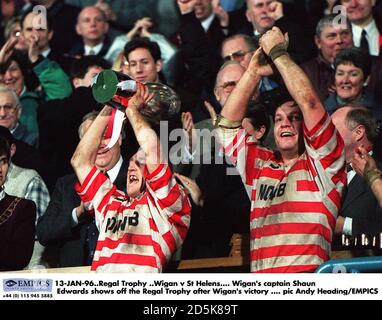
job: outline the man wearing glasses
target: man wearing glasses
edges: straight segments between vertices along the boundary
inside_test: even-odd
[[[19,122],[19,118],[21,114],[21,108],[19,99],[17,95],[11,90],[3,86],[0,86],[0,125],[5,127],[9,129],[15,139],[20,140],[30,145],[35,146],[37,143],[37,134],[29,132],[25,126]]]

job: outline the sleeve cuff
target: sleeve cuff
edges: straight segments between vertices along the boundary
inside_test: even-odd
[[[75,207],[72,211],[72,227],[76,227],[79,223],[76,211],[76,209]]]
[[[147,181],[149,181],[159,174],[163,169],[165,165],[166,164],[161,164],[151,173],[148,172],[147,166],[144,167],[144,176]]]
[[[345,219],[343,229],[343,234],[350,236],[352,235],[352,221],[353,219],[349,217],[345,217]]]

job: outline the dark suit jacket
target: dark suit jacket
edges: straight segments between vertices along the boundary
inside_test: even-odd
[[[73,227],[72,222],[72,211],[75,207],[79,206],[81,201],[74,189],[74,185],[77,180],[76,176],[73,174],[58,179],[56,186],[45,214],[38,220],[37,229],[37,238],[41,244],[47,246],[46,251],[48,263],[53,267],[62,267],[79,266],[84,265],[86,257],[86,244],[87,228],[95,218],[84,213],[79,220],[79,224]],[[117,178],[114,182],[118,189],[124,191],[126,188],[127,162],[124,160],[119,172]]]
[[[220,25],[220,22],[217,16],[215,16],[211,24],[206,33],[207,39],[214,50],[220,55],[221,45],[225,37],[225,36],[222,29]]]
[[[0,202],[0,271],[10,271],[23,269],[30,261],[33,251],[35,235],[36,206],[33,201],[25,199],[19,198],[20,200],[14,209],[11,215],[5,214],[6,210],[17,197],[6,195]]]
[[[69,55],[72,56],[80,55],[80,56],[84,55],[85,51],[85,47],[83,42],[81,41],[82,42],[77,42],[71,49],[69,52]],[[103,42],[103,46],[101,50],[97,55],[97,56],[101,57],[105,56],[107,52],[111,45],[111,42],[109,38],[107,37],[106,36]]]
[[[345,217],[349,217],[353,218],[352,227],[352,234],[355,236],[364,233],[370,235],[374,235],[382,232],[382,210],[367,183],[360,175],[356,175],[349,184],[347,193],[344,199],[340,214]],[[382,169],[382,162],[378,161],[377,166]]]

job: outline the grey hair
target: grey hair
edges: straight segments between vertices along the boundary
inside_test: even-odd
[[[15,102],[16,106],[16,107],[20,107],[21,104],[20,103],[19,97],[17,95],[14,90],[10,89],[7,87],[3,85],[0,85],[0,94],[4,93],[8,93],[11,94]]]
[[[220,68],[217,74],[214,88],[216,89],[220,80],[220,75],[221,73],[227,66],[232,65],[237,65],[243,68],[244,69],[240,63],[236,61],[232,60],[227,60],[229,61],[224,62],[222,66]]]
[[[316,36],[320,36],[324,28],[328,26],[333,26],[334,23],[336,23],[336,21],[343,21],[343,19],[345,19],[347,27],[351,32],[352,30],[352,28],[351,23],[347,17],[345,16],[339,16],[336,14],[329,14],[320,19],[316,27]]]
[[[95,120],[99,113],[99,111],[93,111],[91,112],[86,114],[82,119],[81,125],[79,126],[78,130],[78,134],[80,139],[82,138],[84,134],[83,130],[83,126],[86,121],[91,121],[93,122]]]
[[[351,107],[345,118],[346,126],[349,130],[353,130],[355,128],[359,125],[364,125],[367,138],[370,142],[374,144],[378,138],[379,130],[378,125],[376,119],[371,110],[363,106],[354,104],[349,104],[345,107]]]

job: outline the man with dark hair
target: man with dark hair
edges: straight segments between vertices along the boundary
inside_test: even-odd
[[[345,186],[343,142],[316,94],[308,78],[289,56],[287,52],[287,40],[279,28],[274,27],[262,36],[259,43],[261,48],[256,51],[246,71],[229,97],[217,121],[219,129],[219,137],[224,147],[225,152],[236,166],[241,176],[251,202],[250,225],[250,256],[252,272],[312,272],[321,264],[330,258],[332,235],[341,201],[342,191]],[[261,77],[272,72],[270,66],[260,63],[261,50],[270,58],[282,77],[294,100],[284,103],[277,108],[275,114],[274,136],[278,151],[272,151],[250,143],[248,135],[240,128],[242,120],[246,114],[247,104],[259,84]]]
[[[130,77],[137,81],[145,83],[146,82],[160,82],[160,72],[162,69],[163,64],[161,58],[161,54],[160,49],[157,43],[153,42],[146,38],[139,37],[133,39],[125,45],[124,51],[124,55],[129,67],[128,68]]]
[[[51,21],[48,19],[40,21],[43,23],[39,24],[37,23],[40,19],[35,12],[29,12],[21,19],[22,36],[28,48],[33,45],[37,38],[36,45],[38,49],[38,53],[42,55],[46,58],[51,53],[50,42],[53,36],[54,32],[51,30],[50,25]]]
[[[0,271],[11,271],[23,269],[29,262],[31,258],[33,250],[35,233],[36,207],[33,201],[17,197],[11,196],[5,193],[3,186],[7,178],[11,153],[11,148],[8,142],[4,137],[0,136]]]
[[[373,114],[366,108],[358,106],[345,106],[333,112],[332,119],[334,124],[341,135],[345,143],[345,155],[348,168],[347,179],[348,189],[341,208],[339,217],[337,218],[336,233],[342,233],[351,236],[357,236],[363,233],[370,235],[374,235],[382,232],[382,210],[370,187],[370,182],[362,176],[356,174],[352,167],[353,158],[359,153],[360,146],[370,154],[375,159],[377,168],[382,169],[382,162],[375,157],[374,145],[377,139],[378,135],[377,125]]]
[[[93,78],[99,73],[103,70],[110,68],[109,63],[104,59],[98,56],[94,55],[86,56],[74,60],[70,69],[70,78],[74,87],[76,88],[81,87],[89,87]]]
[[[81,8],[66,4],[64,0],[32,0],[27,6],[26,12],[32,11],[35,6],[40,5],[44,6],[47,10],[47,16],[50,23],[50,29],[54,32],[50,44],[53,51],[62,54],[68,53],[70,49],[79,38],[75,31],[76,20]]]

